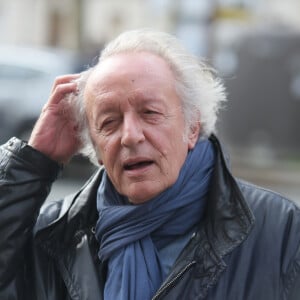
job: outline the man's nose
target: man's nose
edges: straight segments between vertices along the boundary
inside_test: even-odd
[[[134,114],[130,114],[123,117],[123,127],[121,140],[121,144],[124,146],[128,147],[133,146],[145,140],[144,132],[143,131],[143,127],[141,123],[141,120],[139,120],[138,116],[132,115]]]

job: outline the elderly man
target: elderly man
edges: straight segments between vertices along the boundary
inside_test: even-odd
[[[200,63],[183,48],[173,36],[149,30],[138,30],[124,33],[108,44],[102,53],[97,65],[80,75],[68,75],[58,78],[28,142],[13,138],[1,147],[0,208],[0,299],[113,299],[223,299],[252,299],[259,300],[300,299],[300,211],[293,203],[276,194],[235,179],[230,172],[215,133],[216,114],[225,98],[223,86],[208,67]],[[84,153],[100,168],[79,192],[57,201],[44,201],[61,168],[78,152]]]

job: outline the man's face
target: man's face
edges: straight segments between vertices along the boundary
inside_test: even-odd
[[[126,196],[134,204],[142,203],[154,197],[175,183],[186,157],[188,150],[194,147],[197,140],[199,129],[187,134],[188,138],[184,140],[185,124],[180,100],[175,92],[173,75],[170,69],[163,59],[153,54],[143,52],[141,53],[128,53],[118,54],[104,60],[93,72],[88,80],[85,91],[85,103],[92,140],[99,154],[111,181],[119,193]]]

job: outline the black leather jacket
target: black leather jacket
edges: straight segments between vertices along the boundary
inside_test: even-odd
[[[97,218],[95,195],[102,175],[102,170],[98,171],[80,191],[61,200],[44,202],[49,190],[59,171],[59,166],[21,141],[14,138],[0,148],[0,300],[27,299],[49,299],[53,300],[74,299],[98,300],[102,298],[103,283],[105,279],[105,267],[98,259],[97,253],[99,246],[92,232]],[[192,238],[177,260],[169,276],[155,295],[153,299],[194,299],[267,300],[300,299],[300,211],[294,204],[277,194],[234,179],[227,167],[217,138],[211,137],[217,152],[216,165],[205,217]]]

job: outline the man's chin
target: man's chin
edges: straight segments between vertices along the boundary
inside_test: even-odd
[[[119,193],[123,195],[128,198],[130,203],[135,204],[141,204],[146,202],[152,199],[161,193],[168,188],[165,181],[159,176],[157,175],[155,176],[147,177],[143,178],[139,178],[139,180],[131,180],[127,178],[120,183],[119,188]]]
[[[142,183],[134,183],[136,184],[131,184],[129,185],[126,193],[127,197],[130,203],[135,204],[141,204],[146,202],[150,200],[154,197],[156,196],[155,190],[153,188],[153,184],[150,185]]]

